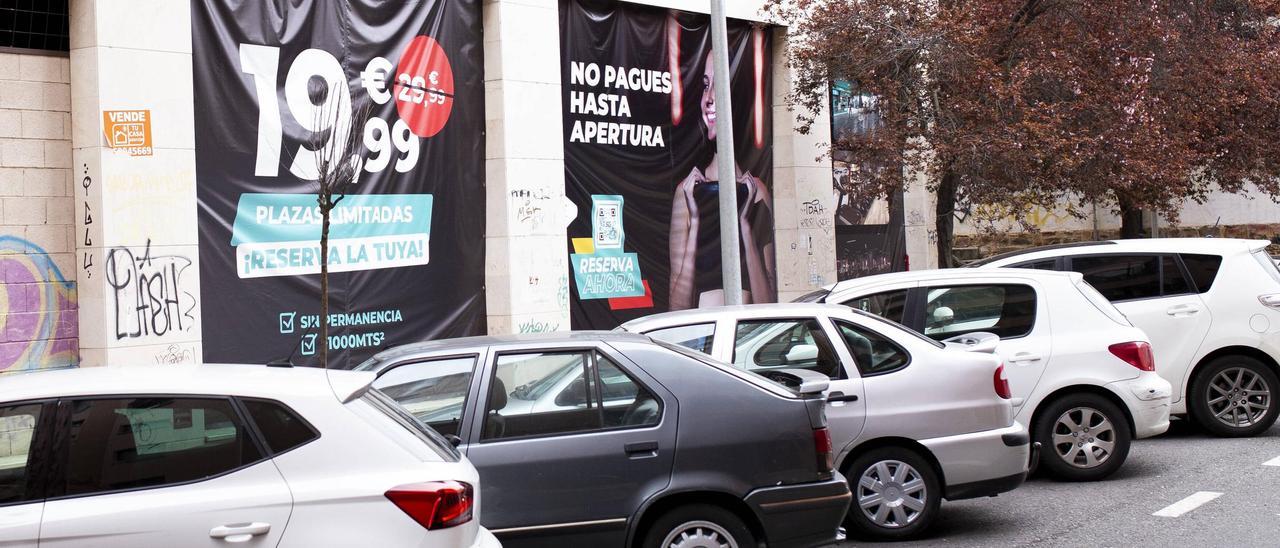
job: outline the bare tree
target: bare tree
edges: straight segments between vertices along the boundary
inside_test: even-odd
[[[341,87],[344,83],[327,90],[322,87],[312,87],[311,92],[313,102],[325,106],[315,110],[314,128],[326,128],[312,133],[308,148],[315,151],[315,163],[317,170],[317,203],[322,219],[320,242],[320,331],[318,352],[322,367],[328,367],[329,295],[329,236],[331,213],[358,182],[362,164],[361,148],[363,128],[370,115],[372,105],[366,101],[354,108],[347,99],[349,92]]]

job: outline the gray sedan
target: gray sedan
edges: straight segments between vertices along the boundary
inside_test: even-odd
[[[735,307],[708,308],[653,315],[623,324],[622,329],[702,351],[735,367],[768,377],[783,369],[803,368],[829,377],[828,408],[838,467],[850,481],[856,498],[845,521],[852,534],[863,538],[904,539],[922,535],[937,515],[941,501],[992,495],[1018,487],[1025,479],[1032,449],[1026,429],[1015,421],[1001,361],[990,353],[999,338],[975,339],[972,345],[938,343],[895,323],[842,306],[818,304],[761,304]]]
[[[625,333],[579,332],[566,334],[467,338],[407,345],[379,353],[358,368],[380,373],[374,386],[396,400],[414,416],[454,440],[482,475],[483,523],[508,546],[636,546],[673,548],[709,546],[810,546],[834,542],[851,497],[847,482],[835,471],[822,394],[829,381],[804,370],[778,373],[794,390],[741,371],[684,348]]]

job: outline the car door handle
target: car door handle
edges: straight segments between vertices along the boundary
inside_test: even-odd
[[[1199,312],[1200,308],[1194,305],[1186,304],[1173,306],[1167,309],[1166,313],[1171,316],[1188,316],[1193,315]]]
[[[859,397],[855,394],[847,394],[837,391],[829,394],[827,398],[827,402],[851,402],[858,401]]]
[[[221,539],[230,543],[240,543],[249,541],[253,537],[267,534],[270,530],[270,524],[262,522],[231,524],[214,527],[209,533],[211,538]]]
[[[624,452],[631,458],[645,458],[657,456],[659,445],[657,441],[644,441],[642,442],[635,442],[624,444]]]
[[[1014,354],[1010,362],[1013,363],[1030,363],[1042,361],[1042,356],[1035,354],[1025,352]]]

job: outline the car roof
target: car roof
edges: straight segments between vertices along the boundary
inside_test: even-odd
[[[403,344],[381,351],[357,368],[366,370],[369,365],[388,361],[407,355],[413,355],[430,352],[445,352],[456,349],[466,349],[482,346],[499,346],[522,345],[536,343],[552,345],[602,341],[609,342],[652,342],[648,337],[620,331],[563,331],[549,333],[527,334],[492,335],[445,339]]]
[[[1047,280],[1070,280],[1081,277],[1080,273],[1020,268],[991,268],[977,269],[948,268],[886,273],[844,280],[825,287],[833,294],[860,287],[890,283],[941,280],[991,279],[1005,277],[1025,279],[1029,278]]]
[[[1218,238],[1201,237],[1199,238],[1145,238],[1112,240],[1093,242],[1082,242],[1036,247],[1000,254],[975,262],[972,266],[979,266],[1016,257],[1037,258],[1098,253],[1151,252],[1197,253],[1226,255],[1256,251],[1270,244],[1268,240],[1252,239]]]
[[[10,374],[0,377],[0,401],[14,401],[81,396],[138,394],[208,395],[219,396],[229,395],[278,399],[294,396],[338,395],[341,400],[357,393],[374,380],[372,373],[331,370],[309,367],[274,367],[258,365],[205,364],[201,365],[146,365],[73,368]]]
[[[627,322],[621,326],[625,329],[649,329],[658,325],[682,325],[711,322],[715,321],[722,317],[748,318],[797,315],[802,316],[813,315],[824,312],[828,313],[845,314],[850,313],[850,308],[846,306],[817,303],[763,303],[757,304],[709,307],[683,310],[655,314]]]

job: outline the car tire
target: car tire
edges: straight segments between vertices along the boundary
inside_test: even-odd
[[[943,494],[941,483],[932,464],[913,450],[900,447],[885,447],[869,451],[852,461],[846,469],[846,477],[854,497],[844,521],[849,536],[864,540],[896,541],[917,538],[930,528],[938,515]],[[891,480],[887,486],[879,479],[886,476]],[[862,481],[865,476],[871,483]]]
[[[1197,372],[1191,384],[1188,396],[1191,416],[1199,425],[1212,434],[1222,437],[1244,437],[1256,435],[1270,428],[1277,418],[1278,413],[1276,397],[1280,384],[1275,373],[1266,364],[1252,357],[1241,355],[1227,355],[1213,359]],[[1230,414],[1232,418],[1228,418],[1223,414]]]
[[[1063,481],[1096,481],[1108,477],[1121,467],[1127,457],[1132,439],[1132,432],[1127,419],[1121,409],[1107,398],[1094,394],[1083,393],[1064,396],[1056,399],[1043,408],[1033,428],[1034,440],[1041,443],[1040,468],[1055,479]]]
[[[756,548],[757,542],[749,528],[742,519],[732,512],[722,507],[706,504],[693,504],[678,507],[662,515],[649,527],[643,544],[644,548],[676,548],[712,545],[717,546],[727,545],[732,548]],[[688,535],[682,542],[679,538]],[[723,542],[715,542],[721,538]]]

